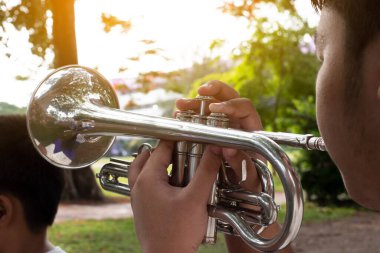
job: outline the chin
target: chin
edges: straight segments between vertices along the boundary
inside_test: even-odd
[[[369,209],[380,211],[380,159],[378,154],[376,154],[376,150],[370,150],[359,138],[361,137],[356,133],[351,134],[347,132],[347,128],[341,130],[341,134],[340,137],[350,136],[346,138],[339,138],[338,133],[334,136],[330,136],[327,133],[325,143],[330,156],[338,168],[342,176],[347,192],[353,200],[362,206]]]

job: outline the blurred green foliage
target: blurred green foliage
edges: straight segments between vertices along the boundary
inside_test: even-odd
[[[4,115],[19,114],[21,115],[26,114],[26,108],[24,107],[21,108],[14,105],[9,104],[5,102],[0,102],[0,115]]]
[[[309,26],[307,22],[296,12],[292,1],[265,1],[265,5],[258,1],[240,1],[238,5],[226,2],[227,7],[222,10],[240,18],[246,18],[253,32],[249,40],[242,42],[240,47],[234,53],[232,59],[236,64],[227,71],[214,72],[196,80],[188,96],[193,98],[197,93],[198,87],[208,81],[216,79],[223,81],[236,89],[242,96],[250,99],[260,114],[265,130],[272,131],[300,133],[307,133],[319,136],[316,120],[315,103],[315,84],[316,76],[320,64],[315,56],[315,50],[313,39],[315,28]],[[338,170],[327,153],[315,151],[311,152],[291,150],[296,158],[293,162],[299,173],[303,187],[307,194],[307,199],[322,205],[338,204],[345,203],[348,198]],[[268,8],[276,9],[278,15],[270,17],[260,14],[260,8]]]
[[[40,57],[45,58],[47,49],[52,46],[51,36],[49,36],[46,24],[48,19],[47,12],[49,8],[47,1],[37,0],[22,0],[17,3],[17,1],[12,1],[0,0],[0,43],[4,44],[7,48],[9,38],[7,32],[10,24],[18,31],[25,29],[29,34],[29,41],[32,45],[31,52]],[[9,51],[5,53],[9,58],[12,52]]]
[[[233,56],[233,60],[238,63],[230,70],[209,75],[197,80],[194,84],[190,96],[196,94],[198,87],[205,82],[214,79],[223,81],[231,85],[244,97],[250,98],[261,114],[263,122],[268,130],[279,131],[291,131],[299,119],[299,107],[302,102],[311,103],[314,96],[314,83],[319,64],[314,55],[313,45],[305,42],[305,37],[312,38],[314,31],[298,14],[283,14],[287,21],[273,20],[267,17],[256,18],[251,25],[255,28],[250,40],[242,42],[240,47]],[[314,114],[300,116],[315,119]]]

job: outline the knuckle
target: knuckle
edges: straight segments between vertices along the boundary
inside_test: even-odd
[[[219,86],[224,85],[225,85],[225,83],[219,80],[214,79],[210,81],[211,84]]]
[[[240,98],[240,101],[245,104],[248,104],[252,106],[251,100],[247,98],[243,97],[245,98]]]

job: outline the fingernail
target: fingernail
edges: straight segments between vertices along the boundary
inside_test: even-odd
[[[200,87],[204,88],[208,88],[212,87],[212,83],[210,82],[206,82],[206,83],[200,86]]]
[[[151,153],[153,148],[152,147],[149,143],[143,143],[138,149],[138,154],[141,154],[142,152],[149,151],[149,153]]]
[[[185,98],[179,98],[181,99],[177,99],[176,102],[177,104],[177,102],[184,103],[188,103],[192,101],[193,101],[193,99]]]
[[[225,103],[221,102],[223,103],[212,103],[209,105],[209,109],[212,111],[219,110],[225,106]]]

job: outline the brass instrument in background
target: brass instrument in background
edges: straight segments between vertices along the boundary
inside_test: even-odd
[[[231,184],[223,171],[230,166],[224,162],[210,198],[208,209],[210,218],[205,242],[215,242],[216,230],[240,236],[251,247],[263,251],[273,251],[284,248],[295,239],[301,225],[303,213],[303,199],[301,186],[289,159],[286,154],[277,143],[310,149],[325,150],[322,138],[305,135],[263,132],[247,132],[226,128],[227,119],[222,115],[205,115],[204,111],[208,98],[197,98],[202,102],[200,114],[191,116],[188,112],[181,112],[176,119],[148,116],[119,110],[118,100],[109,82],[100,74],[92,69],[80,66],[66,66],[53,72],[42,81],[33,94],[27,112],[28,130],[34,146],[45,159],[56,166],[68,169],[80,168],[91,164],[103,156],[113,143],[115,136],[129,135],[176,141],[176,153],[173,160],[173,166],[170,184],[177,186],[185,186],[193,175],[205,144],[211,144],[244,150],[259,154],[270,163],[282,182],[286,199],[286,212],[282,228],[273,238],[267,239],[260,236],[261,230],[276,221],[279,208],[275,202],[272,177],[266,164],[257,160],[253,160],[261,178],[263,191],[257,194],[243,189],[237,184]],[[106,164],[98,175],[101,184],[105,189],[126,195],[130,195],[129,185],[118,182],[118,177],[128,177],[129,162],[111,159],[111,163]]]

